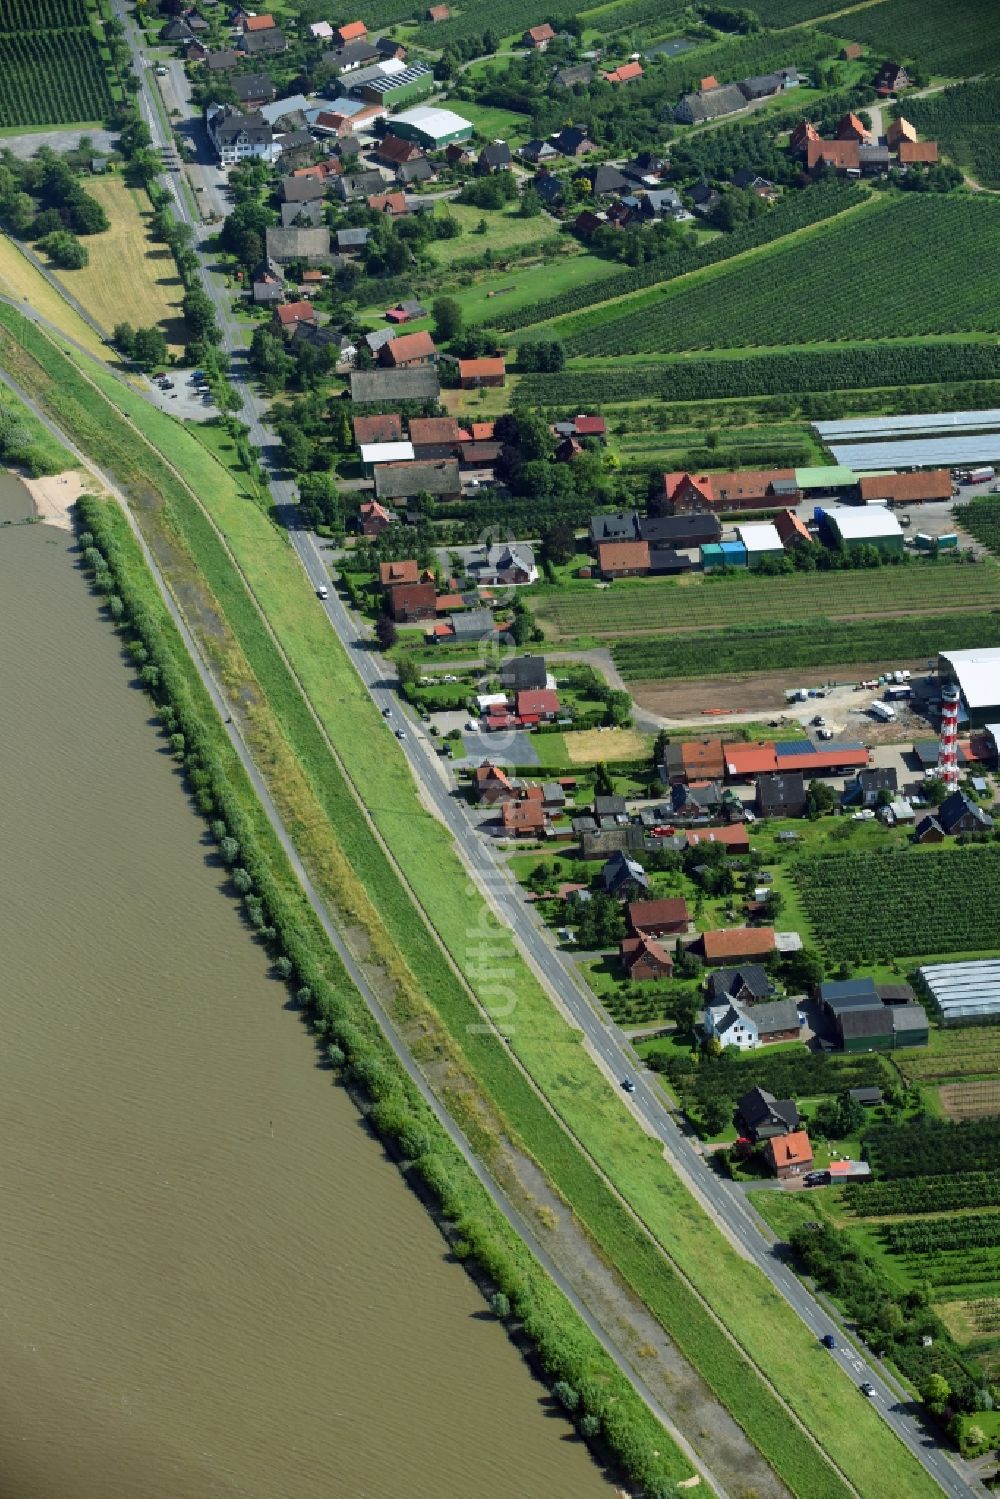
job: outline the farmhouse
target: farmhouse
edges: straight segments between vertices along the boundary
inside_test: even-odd
[[[742,927],[705,932],[701,938],[706,963],[713,965],[731,964],[765,957],[776,950],[774,929],[770,928],[754,928]]]
[[[361,535],[368,537],[378,536],[392,524],[392,515],[376,501],[363,502],[359,508],[358,515]]]
[[[502,662],[499,673],[501,684],[506,688],[516,690],[541,689],[546,687],[548,678],[544,656],[527,654]]]
[[[898,148],[898,161],[901,167],[906,167],[912,165],[929,165],[937,163],[939,156],[938,144],[932,141],[920,142],[901,141]]]
[[[402,401],[436,401],[440,393],[440,384],[436,370],[429,366],[400,370],[361,371],[351,374],[351,399],[353,404],[375,404],[392,406]]]
[[[674,965],[673,959],[668,951],[651,936],[641,933],[639,935],[625,938],[620,942],[620,959],[624,969],[630,979],[635,982],[652,981],[671,977]]]
[[[484,387],[500,387],[505,385],[506,377],[505,359],[498,357],[483,357],[468,359],[458,359],[458,370],[461,387],[466,390]]]
[[[437,351],[429,332],[423,330],[418,332],[401,335],[379,350],[379,363],[396,370],[404,370],[436,363]]]
[[[522,37],[522,45],[535,50],[544,51],[555,37],[555,32],[552,26],[547,22],[532,27],[525,31]]]
[[[457,459],[378,464],[374,471],[376,497],[381,501],[407,499],[425,493],[443,500],[460,498],[461,487]]]
[[[269,227],[265,232],[266,252],[269,259],[280,265],[302,262],[310,266],[330,264],[333,259],[330,244],[330,230],[325,226],[287,227]]]
[[[353,434],[357,446],[374,443],[394,443],[402,440],[402,422],[398,412],[380,415],[355,417],[353,421]]]
[[[386,590],[389,613],[398,622],[405,623],[434,618],[436,613],[436,595],[434,582],[397,583]]]
[[[746,107],[747,101],[737,84],[732,84],[682,96],[674,110],[674,118],[677,123],[694,124],[716,119],[740,111]]]
[[[601,871],[602,886],[606,893],[619,899],[629,900],[646,894],[649,889],[649,880],[641,864],[622,851],[618,851],[606,862]]]
[[[797,1106],[792,1099],[780,1100],[763,1088],[755,1087],[741,1098],[737,1106],[738,1119],[745,1127],[748,1135],[756,1142],[788,1134],[798,1129],[800,1121]]]
[[[758,775],[756,780],[755,799],[755,809],[759,817],[772,817],[791,818],[801,816],[805,810],[806,792],[803,774],[799,771]]]
[[[645,575],[650,570],[649,545],[642,541],[610,541],[599,543],[597,547],[598,567],[602,577],[608,579],[623,577]]]
[[[765,1156],[775,1176],[780,1180],[803,1175],[812,1168],[813,1154],[808,1135],[804,1130],[800,1130],[768,1140],[765,1149]]]
[[[901,90],[911,86],[909,76],[905,68],[893,61],[887,61],[882,65],[874,82],[876,92],[882,97],[887,97]]]
[[[643,934],[654,937],[687,932],[690,919],[686,901],[680,897],[631,902],[626,913],[631,932],[636,936]]]
[[[738,967],[718,969],[708,976],[707,993],[711,1002],[716,1005],[729,1003],[745,1006],[751,1006],[759,1001],[767,1000],[774,990],[766,970],[758,964],[749,964]]]

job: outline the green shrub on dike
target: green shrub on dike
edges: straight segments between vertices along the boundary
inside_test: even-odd
[[[238,851],[227,863],[250,877],[241,902],[288,986],[306,1010],[328,1057],[340,1057],[351,1085],[365,1094],[369,1123],[434,1205],[457,1256],[471,1262],[477,1278],[507,1299],[515,1329],[528,1338],[549,1386],[560,1382],[580,1395],[572,1415],[585,1439],[612,1455],[648,1499],[662,1499],[693,1471],[683,1455],[490,1199],[402,1068],[316,921],[289,892],[294,883],[276,841],[269,851],[254,825],[263,814],[239,766],[226,765],[228,742],[183,645],[162,606],[124,516],[114,504],[83,495],[76,506],[83,565],[96,589],[121,601],[117,621],[130,636],[126,648],[158,710],[160,725],[175,746],[193,797],[217,844]]]

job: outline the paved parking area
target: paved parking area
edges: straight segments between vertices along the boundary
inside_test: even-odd
[[[503,765],[538,766],[539,760],[530,733],[516,730],[486,733],[463,733],[462,740],[468,757],[478,763],[485,759]]]
[[[206,401],[190,382],[191,371],[177,369],[169,372],[169,378],[173,383],[173,389],[163,389],[153,381],[148,381],[148,394],[155,404],[179,419],[202,422],[209,420],[218,414],[218,409],[211,397]]]

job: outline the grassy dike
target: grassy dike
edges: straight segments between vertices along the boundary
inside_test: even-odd
[[[844,1378],[835,1374],[807,1331],[769,1284],[730,1247],[611,1091],[502,932],[490,935],[491,966],[502,970],[513,1004],[513,1052],[647,1227],[645,1232],[546,1109],[497,1039],[474,1029],[480,1017],[471,996],[442,957],[356,804],[217,538],[160,460],[148,451],[136,458],[137,439],[36,330],[7,322],[6,308],[0,318],[27,346],[6,346],[2,357],[18,360],[17,373],[126,484],[132,476],[143,494],[155,483],[217,596],[324,807],[327,843],[334,837],[424,995],[432,995],[437,1014],[485,1092],[566,1197],[602,1250],[634,1287],[792,1489],[809,1499],[846,1494],[848,1488],[757,1374],[755,1363],[833,1456],[859,1493],[909,1499],[937,1493],[937,1488]],[[454,959],[471,972],[480,957],[482,908],[442,829],[420,806],[408,770],[327,624],[285,539],[256,508],[239,499],[230,477],[183,430],[104,375],[109,394],[183,470],[219,523],[307,688],[310,698],[402,869],[410,876]],[[696,1288],[745,1350],[746,1357],[726,1337],[692,1288]],[[140,496],[137,513],[148,520],[151,505]]]
[[[127,650],[158,710],[162,727],[184,768],[187,786],[228,864],[248,918],[327,1047],[328,1058],[365,1102],[366,1118],[441,1214],[451,1249],[508,1299],[494,1305],[512,1333],[528,1335],[545,1375],[585,1436],[615,1457],[650,1497],[671,1494],[692,1468],[492,1202],[404,1072],[323,931],[265,815],[171,619],[124,516],[116,503],[84,496],[77,507],[84,564],[122,632]]]

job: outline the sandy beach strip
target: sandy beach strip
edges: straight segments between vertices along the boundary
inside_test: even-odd
[[[103,489],[93,477],[78,470],[71,470],[57,475],[38,478],[21,478],[29,492],[38,517],[45,523],[68,532],[74,530],[69,510],[82,493],[99,493]]]

